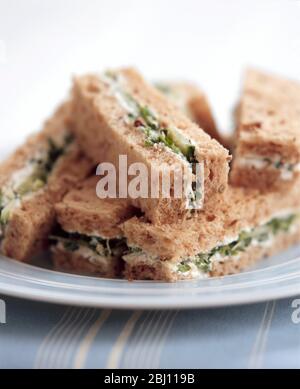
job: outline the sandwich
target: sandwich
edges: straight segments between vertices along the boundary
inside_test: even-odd
[[[57,111],[51,119],[46,122],[42,131],[32,136],[0,165],[0,252],[9,257],[22,261],[28,260],[44,247],[55,220],[54,203],[60,200],[68,190],[89,174],[93,166],[92,162],[81,152],[69,129],[70,123],[70,103],[65,103]]]
[[[145,220],[135,217],[124,223],[122,228],[129,247],[128,252],[123,257],[125,264],[125,277],[130,280],[139,280],[146,279],[151,280],[174,281],[222,276],[239,272],[262,258],[275,254],[300,241],[300,200],[296,184],[288,194],[276,192],[265,194],[253,189],[249,190],[229,186],[223,197],[223,201],[197,215],[197,220],[187,220],[177,224],[160,226],[154,225]]]
[[[300,174],[300,84],[261,72],[250,68],[246,73],[242,95],[237,111],[237,124],[235,156],[232,167],[231,180],[234,185],[256,188],[264,191],[281,189],[283,185],[287,188],[295,182]]]
[[[58,226],[50,235],[51,247],[55,269],[81,274],[92,275],[111,278],[119,277],[122,271],[122,255],[127,249],[126,243],[120,225],[126,220],[134,215],[135,210],[126,199],[99,199],[96,194],[97,177],[91,177],[85,181],[76,189],[69,191],[61,202],[57,203],[55,207],[56,215]]]
[[[100,76],[90,75],[80,77],[75,80],[73,91],[73,109],[74,123],[73,130],[83,150],[97,164],[103,162],[109,162],[118,168],[120,155],[126,155],[128,167],[135,163],[141,163],[147,168],[148,192],[145,196],[131,196],[132,204],[143,211],[148,219],[157,224],[171,223],[191,216],[216,195],[223,193],[227,185],[230,158],[228,150],[224,149],[218,142],[214,140],[183,114],[164,96],[157,90],[149,84],[134,70],[129,68],[113,71],[109,71]],[[160,185],[156,196],[151,196],[149,190],[153,171],[158,178],[162,176],[163,172],[169,172],[171,179],[169,197],[164,195]],[[179,167],[188,183],[181,197],[174,196],[175,181],[174,176],[174,166]],[[201,178],[197,183],[195,177],[195,167],[200,164],[203,168]]]
[[[200,126],[203,130],[227,149],[231,149],[231,143],[230,139],[219,132],[216,125],[207,97],[201,90],[191,83],[185,82],[159,82],[154,85],[162,93],[175,105],[188,117]]]

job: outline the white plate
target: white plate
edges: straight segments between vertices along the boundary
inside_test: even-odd
[[[201,86],[208,95],[221,128],[227,129],[231,127],[231,109],[236,103],[240,87],[240,77],[245,65],[249,64],[297,79],[300,67],[299,20],[300,11],[299,2],[278,2],[262,7],[259,0],[249,2],[233,1],[220,3],[194,1],[172,1],[171,14],[169,2],[143,2],[135,0],[88,1],[78,0],[71,2],[44,0],[43,2],[10,0],[1,3],[0,22],[0,124],[2,139],[0,146],[1,158],[27,135],[37,129],[70,88],[72,75],[132,64],[142,71],[149,79],[182,79],[193,80]],[[262,262],[256,270],[230,277],[172,284],[148,282],[132,282],[98,279],[64,274],[23,264],[0,257],[0,293],[44,301],[90,306],[128,308],[172,308],[205,307],[254,302],[300,294],[300,246],[270,260]],[[156,26],[153,30],[153,19]]]
[[[160,282],[145,281],[131,282],[120,280],[111,280],[61,273],[44,268],[25,264],[0,256],[0,293],[13,296],[54,303],[98,307],[145,309],[152,309],[199,308],[251,303],[272,299],[282,298],[300,294],[300,246],[297,246],[280,255],[260,262],[257,268],[236,275],[213,279],[193,281],[183,281],[171,284]]]

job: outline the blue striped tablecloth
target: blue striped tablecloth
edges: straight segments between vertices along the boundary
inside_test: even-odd
[[[292,315],[295,310],[292,306],[293,299],[274,301],[253,305],[201,310],[175,311],[116,311],[68,307],[34,302],[2,296],[6,304],[6,324],[0,324],[0,368],[7,368],[190,368],[300,368],[300,325],[293,322]]]

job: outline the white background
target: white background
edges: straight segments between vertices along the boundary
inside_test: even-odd
[[[0,0],[0,129],[1,133],[0,152],[22,142],[25,135],[40,128],[43,121],[66,94],[70,86],[72,75],[122,65],[135,65],[149,79],[163,78],[195,80],[207,92],[221,128],[227,131],[230,127],[231,110],[238,96],[243,68],[250,64],[300,80],[300,2],[296,0],[205,0]]]

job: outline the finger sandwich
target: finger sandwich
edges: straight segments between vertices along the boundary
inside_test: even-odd
[[[120,276],[122,269],[122,262],[121,258],[123,254],[127,249],[126,243],[120,225],[126,220],[134,215],[135,210],[126,199],[99,199],[96,194],[97,177],[92,177],[87,180],[78,188],[70,191],[61,202],[55,205],[56,215],[59,226],[50,236],[54,264],[56,269],[81,274],[91,275],[111,278]]]
[[[244,86],[240,102],[238,106],[237,115],[236,148],[234,154],[234,158],[231,175],[231,182],[236,185],[259,189],[265,191],[281,189],[283,185],[287,188],[295,182],[300,174],[300,84],[250,68],[245,74]]]
[[[157,224],[170,223],[182,218],[191,217],[195,210],[201,209],[214,195],[218,196],[223,193],[227,185],[230,157],[228,152],[182,113],[162,94],[151,85],[146,82],[139,73],[130,68],[106,72],[101,75],[89,75],[77,78],[74,83],[73,98],[74,132],[81,146],[87,155],[96,163],[109,162],[118,167],[120,154],[128,157],[128,166],[137,163],[143,163],[149,173],[153,169],[160,177],[162,166],[165,171],[172,170],[176,166],[182,167],[182,171],[187,172],[191,179],[190,190],[184,192],[182,198],[174,198],[174,181],[171,182],[170,198],[164,197],[160,188],[158,195],[154,199],[149,192],[145,196],[131,197],[132,204],[142,210],[148,219]],[[194,169],[197,162],[203,166],[203,186],[195,190]],[[148,177],[150,189],[150,173]]]
[[[173,225],[158,226],[136,217],[124,223],[123,230],[128,242],[129,250],[127,254],[123,256],[125,263],[125,277],[130,280],[141,279],[168,281],[173,281],[204,278],[234,274],[263,258],[279,252],[300,241],[300,199],[298,193],[298,189],[295,185],[290,192],[284,195],[278,192],[263,194],[256,190],[246,190],[242,188],[228,187],[222,202],[198,215],[196,220],[189,220]]]
[[[92,162],[83,154],[74,140],[73,136],[69,129],[70,123],[70,106],[67,102],[61,106],[51,119],[46,122],[42,131],[32,136],[0,165],[0,250],[2,254],[21,261],[27,260],[37,253],[45,244],[55,221],[54,203],[60,200],[69,189],[89,174],[93,166]]]

